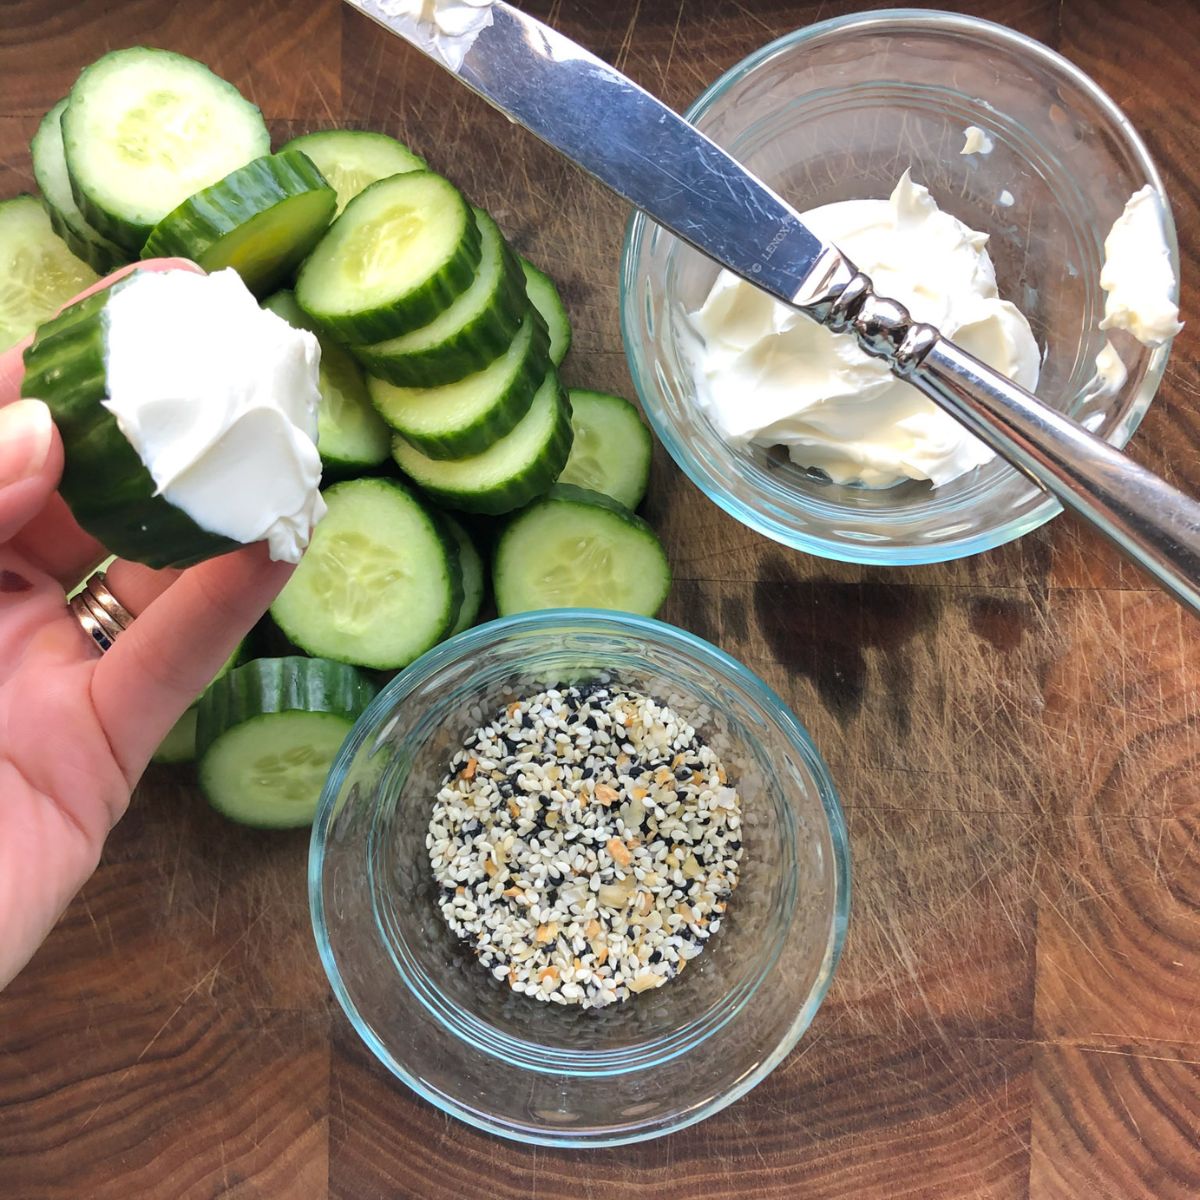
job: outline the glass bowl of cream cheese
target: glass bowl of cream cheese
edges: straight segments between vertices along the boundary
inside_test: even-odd
[[[692,105],[685,116],[793,204],[815,231],[839,245],[884,294],[1118,447],[1130,439],[1158,387],[1178,325],[1178,251],[1173,222],[1158,172],[1128,120],[1094,82],[1052,50],[1001,25],[950,13],[890,10],[824,21],[779,39],[729,70]],[[622,330],[631,371],[647,416],[673,459],[709,497],[739,520],[778,542],[832,559],[881,565],[941,562],[1000,546],[1048,521],[1061,508],[942,412],[851,343],[768,298],[636,212],[628,228],[621,269]]]

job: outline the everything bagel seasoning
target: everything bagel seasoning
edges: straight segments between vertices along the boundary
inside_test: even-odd
[[[514,991],[545,1001],[596,1008],[661,985],[681,972],[717,931],[738,876],[742,850],[740,800],[716,754],[676,712],[645,695],[599,685],[554,688],[510,704],[474,733],[454,756],[435,803],[426,842],[445,920],[498,980],[506,980]]]

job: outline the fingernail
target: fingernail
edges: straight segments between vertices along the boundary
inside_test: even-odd
[[[22,399],[0,408],[0,487],[18,482],[37,473],[45,464],[50,450],[53,426],[49,410],[42,401],[34,399]]]

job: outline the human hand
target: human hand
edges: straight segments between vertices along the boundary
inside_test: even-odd
[[[285,583],[292,567],[269,561],[265,544],[253,545],[183,571],[155,570],[118,559],[108,569],[108,587],[137,619],[102,658],[65,604],[65,593],[107,556],[103,547],[79,528],[56,490],[63,466],[63,449],[46,405],[37,400],[19,400],[22,344],[0,357],[0,988],[25,964],[96,865],[107,833],[126,810],[132,790],[162,738],[206,686]],[[158,260],[138,266],[149,269],[196,268],[182,260]]]

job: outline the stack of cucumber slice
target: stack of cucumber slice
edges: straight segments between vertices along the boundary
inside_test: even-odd
[[[651,436],[632,405],[617,396],[565,388],[558,372],[572,340],[566,310],[553,282],[514,249],[494,220],[399,141],[378,132],[325,129],[295,138],[273,152],[260,111],[200,63],[166,51],[136,48],[111,52],[83,71],[71,92],[45,116],[31,148],[43,205],[28,196],[0,205],[0,260],[12,283],[0,292],[0,348],[45,322],[66,299],[103,273],[135,258],[178,255],[211,270],[232,266],[273,314],[316,335],[321,347],[319,439],[329,509],[293,577],[272,608],[270,627],[288,643],[285,657],[253,658],[253,636],[162,747],[161,761],[200,761],[200,782],[213,804],[234,819],[271,827],[309,821],[332,756],[378,682],[361,671],[394,672],[479,618],[489,571],[474,538],[452,513],[464,513],[494,549],[489,573],[500,614],[557,605],[608,607],[652,614],[665,598],[671,575],[658,537],[633,511],[645,493],[651,454]],[[80,316],[75,311],[47,325],[28,356],[39,385],[50,386],[47,366]],[[164,562],[212,551],[199,545],[169,548]]]

